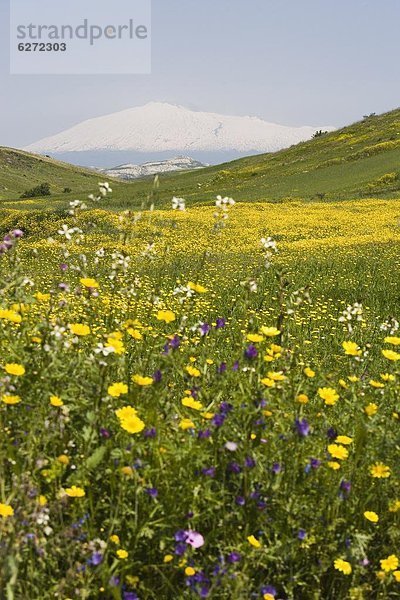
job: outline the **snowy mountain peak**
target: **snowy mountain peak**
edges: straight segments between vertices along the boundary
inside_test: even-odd
[[[189,157],[180,156],[170,160],[148,162],[141,165],[127,164],[120,165],[113,168],[105,169],[100,169],[101,172],[109,176],[111,176],[126,180],[150,176],[163,173],[204,168],[206,165]]]
[[[104,116],[90,119],[60,133],[43,139],[28,146],[26,150],[36,152],[50,152],[57,153],[91,151],[105,151],[168,152],[188,154],[200,151],[236,151],[240,153],[275,151],[310,138],[322,126],[310,127],[288,127],[267,122],[257,117],[230,116],[191,110],[182,106],[159,102],[150,102],[143,106],[135,107]]]

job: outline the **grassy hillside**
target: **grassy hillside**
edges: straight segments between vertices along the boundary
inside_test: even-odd
[[[188,203],[210,204],[217,194],[231,195],[238,201],[260,201],[279,202],[293,199],[326,201],[368,197],[395,197],[400,189],[400,108],[383,115],[372,117],[339,130],[279,152],[251,157],[197,171],[164,175],[160,177],[160,185],[156,199],[160,207],[168,206],[173,195],[185,197]],[[17,199],[24,190],[44,181],[49,181],[53,189],[52,206],[65,206],[65,197],[62,193],[63,187],[71,187],[76,198],[97,186],[98,177],[83,169],[48,159],[9,149],[0,149],[0,199]],[[128,183],[113,183],[118,192],[112,205],[113,209],[136,208],[151,192],[152,182],[151,178]],[[50,204],[48,200],[33,203],[40,209]],[[18,203],[20,208],[33,206],[30,201]]]
[[[57,161],[46,157],[32,154],[22,151],[4,147],[0,147],[0,200],[17,199],[27,190],[45,182],[50,184],[52,193],[59,198],[65,188],[69,188],[76,193],[92,190],[97,184],[99,176],[88,170]]]
[[[310,200],[318,199],[333,200],[364,197],[389,197],[400,191],[400,109],[380,116],[370,118],[337,131],[273,154],[258,155],[200,171],[163,177],[161,181],[161,198],[169,198],[172,194],[184,196],[188,201],[198,202],[209,201],[219,193],[231,195],[241,201],[281,201],[290,198]],[[136,197],[144,197],[148,190],[148,182],[140,181],[130,185]]]

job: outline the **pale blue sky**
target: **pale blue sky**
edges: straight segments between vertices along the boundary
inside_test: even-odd
[[[270,121],[290,125],[342,125],[359,119],[365,113],[389,110],[400,105],[399,59],[400,55],[400,0],[153,0],[153,63],[151,75],[97,76],[9,76],[8,44],[9,0],[0,0],[0,145],[22,146],[68,127],[82,120],[155,100],[173,102],[195,109],[240,115],[256,115]]]

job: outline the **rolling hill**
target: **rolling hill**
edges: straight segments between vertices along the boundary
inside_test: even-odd
[[[26,191],[42,183],[46,182],[50,184],[52,194],[59,197],[65,188],[70,188],[73,193],[89,192],[96,188],[100,175],[88,170],[50,159],[50,158],[6,147],[0,147],[0,200],[17,199]]]
[[[254,156],[221,165],[185,173],[173,173],[160,176],[160,186],[157,194],[158,206],[163,207],[170,205],[172,195],[184,197],[188,204],[210,204],[217,194],[229,195],[240,201],[259,201],[280,202],[294,199],[307,201],[318,200],[326,201],[368,197],[397,197],[400,190],[400,109],[378,116],[373,116],[339,130],[275,153]],[[69,186],[77,196],[97,187],[99,176],[67,164],[9,149],[0,149],[0,197],[17,199],[24,190],[47,180],[54,188],[55,195],[38,205],[65,205],[65,195],[61,194],[63,187]],[[109,206],[114,210],[138,207],[152,190],[152,178],[126,183],[114,183],[115,198]]]
[[[209,203],[218,194],[229,195],[240,201],[263,201],[278,202],[291,199],[312,200],[338,200],[365,197],[392,197],[400,192],[400,108],[382,115],[370,117],[339,130],[275,153],[254,156],[194,172],[161,177],[160,195],[162,199],[178,195],[186,198],[189,203]],[[143,198],[148,192],[150,182],[138,181],[131,184],[130,193],[134,192],[135,198]]]

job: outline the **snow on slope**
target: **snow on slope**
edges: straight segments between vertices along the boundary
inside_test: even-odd
[[[26,147],[26,150],[36,152],[68,152],[106,150],[110,151],[125,150],[144,152],[178,151],[187,154],[194,151],[218,151],[235,150],[239,152],[260,151],[274,151],[311,138],[315,131],[322,127],[288,127],[269,123],[256,117],[243,117],[219,115],[215,113],[195,112],[181,106],[172,105],[167,103],[152,102],[145,105],[85,121],[56,135],[45,138]]]
[[[177,157],[177,158],[161,161],[148,162],[141,165],[127,164],[121,165],[113,168],[103,169],[97,169],[102,173],[125,180],[134,179],[162,173],[203,168],[208,165],[206,165],[189,157]]]

